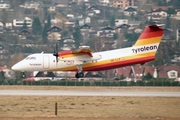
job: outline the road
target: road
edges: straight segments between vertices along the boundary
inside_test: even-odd
[[[71,90],[0,90],[0,96],[124,96],[141,97],[180,97],[180,92],[160,92],[142,91],[116,91],[118,90],[110,91],[93,91],[83,90],[85,91]]]

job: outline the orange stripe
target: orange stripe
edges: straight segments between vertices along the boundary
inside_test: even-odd
[[[159,43],[161,40],[162,36],[158,37],[150,38],[142,39],[137,41],[134,46],[138,46],[142,45],[151,44]]]
[[[155,56],[155,53],[157,52],[149,52],[151,53],[147,53],[135,55],[132,56],[122,57],[112,59],[104,60],[105,61],[91,63],[83,64],[83,69],[89,68],[97,66],[99,66],[107,64],[119,62],[123,62],[124,60],[124,62],[129,60],[138,59],[151,56]],[[69,67],[61,68],[50,70],[53,71],[77,71],[77,70],[76,66],[71,66]],[[113,60],[115,61],[112,61]]]

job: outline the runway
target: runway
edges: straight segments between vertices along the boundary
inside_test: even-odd
[[[110,91],[90,91],[86,90],[82,91],[74,90],[75,91],[69,90],[0,90],[0,96],[121,96],[138,97],[180,97],[180,92],[159,92],[141,91],[116,91],[118,90]]]

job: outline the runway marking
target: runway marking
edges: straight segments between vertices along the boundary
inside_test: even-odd
[[[75,91],[69,90],[0,90],[0,96],[122,96],[139,97],[180,97],[180,92],[159,92],[141,91],[89,91],[87,90],[83,91],[73,90]]]

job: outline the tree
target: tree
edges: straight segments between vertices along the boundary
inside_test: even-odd
[[[115,26],[115,15],[113,14],[110,18],[109,23],[110,21],[110,26]]]
[[[42,35],[43,43],[47,43],[47,39],[48,33],[47,35],[48,24],[46,23],[45,22],[44,27],[42,33]]]
[[[35,17],[33,21],[32,28],[32,33],[35,35],[41,35],[42,33],[42,27],[40,22],[39,17]]]
[[[0,80],[4,81],[5,79],[5,75],[4,71],[1,71],[0,74]]]
[[[51,26],[51,17],[52,16],[48,15],[47,20],[47,28],[50,28]]]
[[[28,28],[27,25],[27,24],[25,19],[22,27],[22,30],[26,29],[25,30]]]
[[[80,46],[81,41],[82,37],[79,24],[77,21],[73,30],[73,39],[74,37],[76,44],[75,42],[76,46],[76,47]]]
[[[166,19],[166,23],[165,28],[170,28],[171,26],[170,16],[167,16]]]
[[[166,6],[167,3],[166,0],[158,0],[158,6]]]
[[[118,39],[118,34],[116,33],[113,34],[113,39],[116,40]]]
[[[173,8],[168,8],[168,9],[167,13],[170,14],[175,14],[175,9]]]
[[[138,33],[132,32],[134,33],[126,33],[125,36],[126,39],[131,42],[135,42],[138,38],[139,37],[139,33]]]
[[[180,0],[173,0],[171,1],[172,3],[173,8],[179,8],[180,4]]]
[[[148,72],[144,77],[143,75],[143,80],[150,80],[154,77]]]

